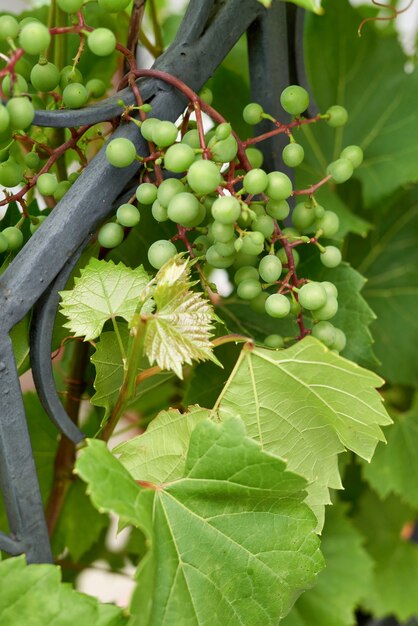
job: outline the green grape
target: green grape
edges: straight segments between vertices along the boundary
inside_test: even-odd
[[[313,315],[316,320],[328,320],[334,317],[338,310],[338,302],[336,298],[332,297],[327,297],[326,303],[324,305],[313,311]]]
[[[80,83],[70,83],[64,88],[62,96],[62,100],[64,105],[69,108],[73,109],[77,109],[83,107],[87,102],[89,95],[89,93],[86,87]]]
[[[251,147],[250,147],[245,150],[245,152],[246,156],[252,168],[261,168],[264,159],[263,154],[259,149]]]
[[[67,180],[58,183],[57,187],[53,195],[54,199],[58,202],[62,199],[67,192],[71,186],[71,183]]]
[[[210,149],[212,156],[212,160],[216,162],[223,163],[231,162],[236,158],[238,150],[238,145],[235,136],[231,135],[223,140],[217,140],[216,136],[209,142],[208,146]]]
[[[86,84],[86,88],[89,93],[92,97],[97,98],[101,98],[106,92],[106,84],[102,80],[95,78],[89,80]]]
[[[242,239],[242,245],[241,250],[244,254],[255,255],[259,255],[264,249],[264,236],[261,232],[257,231],[251,232],[246,232]]]
[[[215,131],[215,135],[217,140],[223,140],[227,138],[231,135],[232,129],[231,125],[229,123],[225,122],[218,125]]]
[[[168,220],[168,216],[167,209],[161,205],[157,199],[153,204],[152,206],[152,210],[151,211],[154,218],[157,222],[163,222]]]
[[[12,79],[11,74],[7,74],[4,78],[2,82],[2,89],[6,97],[10,97],[13,93],[14,96],[18,96],[22,94],[28,92],[28,84],[24,77],[19,74],[15,74],[15,79],[13,82]]]
[[[175,195],[180,193],[185,192],[185,187],[183,183],[179,180],[174,178],[170,178],[163,181],[158,188],[157,197],[158,201],[162,207],[167,208],[172,199]]]
[[[267,314],[271,317],[276,318],[283,318],[287,316],[290,312],[290,304],[289,300],[285,295],[281,294],[272,294],[266,299],[265,304],[265,310]]]
[[[243,183],[244,190],[248,193],[254,195],[264,192],[267,187],[269,180],[267,175],[265,171],[257,168],[250,171],[244,176]]]
[[[192,194],[187,192],[183,192],[175,195],[170,202],[167,209],[167,213],[170,220],[183,226],[188,226],[189,222],[193,222],[198,217],[200,212],[198,199]]]
[[[235,241],[232,237],[232,239],[226,242],[215,241],[214,246],[215,250],[222,256],[227,256],[234,255],[236,251],[235,252],[234,241]]]
[[[274,255],[269,254],[261,259],[258,269],[261,279],[267,283],[274,283],[279,279],[282,272],[282,264],[279,258]]]
[[[2,235],[7,239],[8,247],[9,251],[15,251],[21,248],[23,244],[24,240],[22,232],[16,227],[7,227],[2,231]]]
[[[341,158],[329,164],[327,170],[327,174],[332,176],[331,181],[337,184],[340,184],[346,182],[352,176],[353,172],[353,165],[351,161],[345,158]]]
[[[320,258],[321,262],[324,266],[330,268],[334,268],[341,264],[342,258],[341,251],[337,247],[329,245],[325,247],[325,251],[320,253]]]
[[[107,12],[120,12],[127,8],[131,0],[98,0],[99,6]]]
[[[60,76],[60,86],[62,90],[69,84],[74,83],[83,84],[83,77],[79,69],[69,65],[64,67],[61,71]]]
[[[336,330],[334,326],[329,322],[325,321],[321,321],[314,325],[312,331],[312,335],[319,340],[325,345],[329,348],[332,348],[335,341],[336,334]]]
[[[206,255],[206,260],[208,264],[217,269],[225,269],[229,267],[233,264],[235,259],[235,255],[232,255],[225,257],[221,255],[217,252],[215,247],[213,245],[208,248]]]
[[[29,98],[25,97],[13,97],[8,101],[6,105],[10,118],[10,125],[12,129],[23,130],[29,127],[33,122],[35,115],[35,110]]]
[[[10,116],[6,107],[1,104],[0,105],[0,133],[1,133],[5,132],[8,128],[10,123]]]
[[[252,278],[243,280],[238,284],[237,289],[237,293],[238,297],[244,300],[252,300],[260,294],[262,290],[261,285],[258,280],[250,279]]]
[[[292,222],[295,227],[301,231],[302,231],[308,228],[314,223],[315,219],[315,214],[314,209],[310,206],[308,206],[304,203],[298,203],[295,207],[292,213]]]
[[[266,190],[266,194],[273,200],[286,200],[292,193],[292,183],[289,177],[285,174],[281,172],[275,171],[268,174],[268,185]]]
[[[19,45],[26,53],[33,55],[39,55],[47,49],[50,43],[51,36],[47,27],[43,24],[37,21],[33,21],[24,25],[20,32],[19,39]]]
[[[187,175],[187,181],[193,191],[199,195],[206,195],[214,192],[221,183],[222,178],[218,167],[212,162],[207,160],[195,161],[192,165],[191,165]]]
[[[264,341],[264,344],[268,347],[276,349],[279,349],[284,347],[284,340],[282,336],[277,334],[274,334],[267,336]]]
[[[270,295],[264,291],[263,290],[260,294],[250,301],[250,306],[251,310],[260,315],[265,315],[266,313],[265,307],[265,303],[267,299]]]
[[[324,216],[325,212],[325,208],[323,206],[319,205],[315,205],[314,208],[315,217],[316,219],[320,219]]]
[[[218,242],[225,243],[229,241],[233,238],[234,234],[234,225],[231,223],[225,224],[221,222],[215,220],[211,226],[211,232],[213,239]]]
[[[46,216],[42,215],[37,217],[33,219],[37,221],[32,221],[30,224],[30,230],[31,234],[34,234],[36,231],[41,225],[46,218]]]
[[[140,221],[141,216],[139,211],[136,207],[128,203],[126,203],[119,206],[116,213],[116,217],[118,222],[121,226],[131,228],[137,225]]]
[[[195,157],[195,152],[188,144],[181,143],[170,146],[164,156],[164,165],[167,170],[177,173],[180,173],[186,171],[194,161]]]
[[[237,220],[240,215],[241,211],[241,207],[239,201],[235,197],[231,196],[220,196],[213,204],[211,210],[212,215],[215,221],[217,221],[223,224],[234,224]]]
[[[0,162],[2,162],[6,161],[10,157],[10,153],[8,149],[2,149],[4,150],[0,150]]]
[[[185,133],[185,134],[182,138],[181,143],[190,146],[193,150],[198,149],[200,149],[200,145],[199,134],[197,130],[196,129],[192,129]]]
[[[121,168],[129,166],[135,161],[136,155],[136,148],[131,140],[124,138],[118,138],[110,141],[106,148],[106,156],[109,163],[115,167]]]
[[[98,233],[98,241],[100,245],[104,248],[110,249],[116,247],[121,244],[124,238],[124,231],[122,227],[118,224],[110,222],[101,227]]]
[[[269,200],[266,206],[266,210],[267,214],[277,220],[283,220],[287,218],[290,212],[290,206],[286,200]]]
[[[15,161],[11,157],[7,161],[0,163],[0,185],[7,188],[11,188],[16,186],[22,181],[24,172],[22,166]]]
[[[234,263],[234,267],[238,269],[245,266],[254,266],[258,265],[259,260],[258,255],[243,253],[245,252],[238,251],[236,255]]]
[[[6,237],[0,232],[0,253],[4,253],[8,248],[8,241]],[[0,29],[1,27],[1,22],[0,24]]]
[[[193,244],[198,256],[205,254],[210,245],[210,242],[208,237],[204,235],[200,235],[194,240]]]
[[[264,112],[262,107],[257,103],[250,103],[244,108],[243,113],[243,118],[246,123],[250,125],[256,125],[262,121]]]
[[[299,303],[298,301],[293,298],[290,301],[290,313],[296,317],[299,315],[302,310],[302,308]]]
[[[275,226],[273,218],[268,215],[261,215],[254,220],[251,225],[252,230],[261,232],[266,239],[269,239],[273,234]]]
[[[156,128],[161,121],[156,118],[149,117],[144,120],[141,124],[140,130],[143,137],[148,141],[153,141],[153,134],[154,128]]]
[[[30,152],[25,155],[24,160],[26,166],[33,170],[37,168],[40,162],[40,158],[38,154],[35,152]]]
[[[316,225],[317,230],[321,230],[324,237],[329,238],[333,237],[337,233],[339,229],[340,223],[337,214],[332,211],[325,211],[321,219],[317,220]]]
[[[302,307],[307,310],[315,311],[319,309],[324,306],[327,302],[327,294],[324,288],[320,283],[314,282],[308,282],[302,286],[299,290],[298,295],[299,302]]]
[[[303,147],[299,144],[295,143],[290,143],[283,149],[282,154],[283,163],[289,167],[295,167],[299,166],[302,162],[304,158],[304,151]]]
[[[19,25],[16,19],[10,15],[4,15],[0,17],[0,40],[5,40],[8,38],[14,39],[17,35],[19,30]]]
[[[363,161],[363,150],[359,146],[355,145],[350,145],[343,149],[340,155],[340,158],[347,159],[351,162],[354,168],[359,167]]]
[[[89,33],[87,40],[87,44],[92,53],[98,56],[107,56],[111,54],[115,49],[116,45],[116,38],[112,31],[107,28],[100,27]]]
[[[81,172],[71,172],[68,177],[68,181],[72,184],[76,181],[79,176],[80,176]]]
[[[337,298],[338,296],[338,291],[336,286],[332,283],[328,281],[322,281],[321,284],[325,290],[327,294],[327,297],[333,297]]]
[[[70,13],[75,13],[79,11],[82,7],[84,2],[84,0],[57,0],[57,3],[60,9],[61,9],[65,12]]]
[[[58,85],[60,81],[60,73],[57,67],[52,63],[47,62],[43,64],[39,63],[33,66],[30,76],[30,81],[35,89],[42,92],[48,92],[54,90]]]
[[[213,100],[213,94],[211,90],[207,87],[203,87],[198,94],[201,99],[204,102],[210,105],[212,104]]]
[[[346,337],[345,333],[341,330],[337,328],[335,328],[335,338],[334,342],[332,346],[332,349],[336,350],[339,352],[343,351],[346,345]]]
[[[243,266],[238,269],[234,275],[234,281],[236,285],[245,280],[257,280],[258,282],[259,276],[259,272],[255,267],[249,266]]]
[[[57,178],[56,178],[55,174],[51,173],[44,173],[39,176],[36,182],[36,187],[40,194],[47,196],[53,195],[57,188],[58,184]]]
[[[158,188],[154,184],[150,183],[143,183],[137,187],[136,192],[136,197],[138,201],[142,204],[147,205],[151,205],[157,198]]]
[[[165,147],[169,146],[175,142],[178,134],[178,130],[175,124],[169,121],[161,121],[154,126],[152,133],[152,140],[156,145],[161,147]]]
[[[266,216],[265,209],[265,208],[263,204],[259,202],[254,202],[253,204],[252,202],[250,207],[252,212],[255,213],[255,217],[252,219],[256,219],[262,216]]]
[[[309,95],[305,88],[296,85],[291,85],[284,89],[280,97],[280,101],[281,105],[286,112],[292,115],[299,115],[307,109],[309,105]]]
[[[340,127],[346,124],[348,119],[348,115],[347,111],[344,107],[337,105],[333,105],[327,110],[326,115],[330,117],[328,117],[327,122],[330,126],[335,127]]]

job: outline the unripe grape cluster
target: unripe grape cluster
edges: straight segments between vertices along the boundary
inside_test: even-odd
[[[133,175],[142,166],[136,190],[130,201],[117,207],[115,217],[101,226],[97,236],[102,251],[118,247],[133,228],[140,228],[150,218],[172,235],[150,243],[147,253],[149,265],[157,271],[179,251],[185,250],[196,260],[195,267],[205,289],[213,295],[212,269],[226,270],[234,288],[233,298],[250,307],[254,312],[280,327],[282,320],[295,319],[298,330],[292,337],[266,333],[265,345],[278,349],[310,332],[332,350],[344,350],[345,336],[331,322],[338,310],[338,293],[333,283],[308,280],[299,272],[307,247],[314,248],[324,268],[336,268],[342,260],[338,236],[340,226],[337,214],[317,201],[316,192],[325,184],[344,184],[363,161],[361,147],[347,145],[323,173],[323,178],[304,190],[295,189],[292,180],[282,169],[299,167],[305,159],[304,147],[296,138],[303,125],[324,121],[333,128],[342,126],[348,121],[348,113],[341,105],[333,105],[323,114],[309,118],[309,93],[298,84],[284,88],[277,106],[293,119],[285,125],[255,101],[247,104],[242,112],[245,122],[253,127],[267,119],[271,124],[270,136],[284,132],[288,140],[274,172],[263,168],[263,152],[256,146],[265,137],[256,135],[242,142],[231,126],[211,105],[213,97],[210,89],[204,86],[199,97],[177,79],[166,74],[166,79],[188,97],[189,104],[180,123],[154,118],[151,105],[142,103],[136,91],[137,106],[124,107],[122,122],[132,120],[138,128],[138,142],[121,136],[107,140],[104,149],[109,165],[118,169],[130,167]],[[74,129],[63,147],[56,147],[54,132],[34,126],[35,108],[82,108],[92,99],[103,97],[109,87],[97,77],[85,82],[77,64],[85,49],[98,57],[110,56],[116,49],[124,55],[130,67],[129,80],[138,78],[135,61],[107,27],[90,28],[84,23],[82,0],[57,0],[59,8],[69,14],[69,31],[80,36],[80,47],[72,65],[59,67],[47,57],[53,35],[62,34],[59,27],[50,29],[32,17],[19,22],[12,16],[0,16],[0,39],[10,45],[10,60],[0,72],[1,90],[7,102],[0,104],[0,185],[7,189],[18,187],[20,191],[8,197],[21,205],[23,218],[0,233],[0,252],[15,252],[23,245],[22,220],[29,218],[31,235],[41,226],[45,217],[28,213],[25,196],[29,191],[42,195],[50,208],[64,197],[90,158],[91,143],[97,141],[98,148],[104,144],[102,129]],[[64,158],[66,150],[77,151],[80,168],[64,177],[56,161]],[[100,7],[108,12],[123,11],[129,3],[125,0],[97,0]],[[214,126],[206,133],[202,121],[202,111],[212,118]],[[149,144],[149,154],[138,153],[137,145]],[[148,219],[140,221],[145,211]]]

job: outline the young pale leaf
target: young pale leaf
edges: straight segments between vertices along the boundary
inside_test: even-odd
[[[62,300],[61,311],[69,320],[65,325],[75,336],[84,337],[86,341],[94,339],[99,336],[106,321],[117,317],[121,317],[128,321],[133,317],[145,288],[149,282],[149,277],[142,266],[132,270],[121,263],[116,265],[111,261],[90,259],[89,263],[81,272],[80,277],[75,279],[74,289],[60,292]]]
[[[355,622],[354,611],[362,598],[371,581],[373,562],[362,545],[364,539],[345,514],[344,509],[340,504],[327,508],[325,527],[322,535],[321,548],[325,558],[326,567],[319,575],[315,586],[303,594],[298,600],[289,615],[281,622],[281,626],[352,626]]]
[[[27,624],[33,626],[74,626],[75,622],[79,626],[122,626],[127,623],[120,609],[112,605],[101,604],[94,598],[72,590],[68,583],[61,583],[61,572],[59,567],[51,565],[26,565],[24,556],[3,560],[0,564],[1,591],[0,598],[0,623],[4,626],[16,626],[20,624]]]
[[[234,370],[215,406],[223,419],[238,414],[246,424],[248,435],[260,442],[263,448],[285,459],[290,470],[299,473],[313,483],[308,501],[314,508],[328,502],[327,488],[341,488],[337,459],[338,454],[348,449],[369,461],[378,442],[385,439],[380,426],[392,423],[376,390],[383,382],[378,376],[331,352],[314,338],[308,337],[288,349],[279,351],[257,348],[252,349],[244,348]],[[315,509],[320,516],[320,509]]]
[[[210,415],[210,410],[197,407],[189,407],[189,411],[182,413],[173,409],[161,412],[149,425],[145,433],[120,444],[113,451],[135,479],[157,483],[171,481],[181,478],[184,474],[187,453],[192,431],[199,422]]]
[[[210,340],[215,315],[211,305],[200,293],[189,290],[194,285],[190,280],[190,264],[184,257],[176,256],[164,265],[155,278],[156,285],[152,292],[152,296],[156,306],[156,312],[147,318],[144,343],[144,350],[151,364],[156,363],[160,368],[174,371],[178,377],[182,379],[182,365],[194,361],[210,360],[217,362],[212,352],[212,347]]]
[[[136,626],[176,626],[180,624],[203,625],[208,623],[208,615],[214,625],[224,623],[230,626],[259,626],[261,620],[264,626],[274,626],[286,614],[301,591],[311,585],[322,564],[318,539],[314,532],[316,520],[309,508],[303,503],[305,480],[287,471],[283,461],[263,451],[258,443],[246,437],[242,420],[233,419],[218,425],[209,420],[201,420],[192,433],[183,477],[167,483],[136,483],[126,470],[108,450],[103,442],[91,440],[77,462],[77,472],[87,483],[93,501],[97,508],[114,511],[124,520],[142,528],[148,537],[149,553],[142,561],[138,574],[138,598],[134,595],[131,608],[133,616],[130,623]]]

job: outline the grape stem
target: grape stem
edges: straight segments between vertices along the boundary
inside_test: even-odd
[[[328,175],[315,184],[312,185],[308,188],[301,190],[294,190],[292,193],[293,196],[302,195],[308,195],[312,197],[315,192],[321,187],[331,180],[332,176]]]

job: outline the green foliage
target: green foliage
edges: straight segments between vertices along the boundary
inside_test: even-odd
[[[60,569],[52,565],[25,565],[25,558],[21,556],[0,562],[0,574],[2,582],[2,591],[0,599],[0,618],[3,626],[15,626],[20,622],[41,626],[47,624],[53,626],[69,626],[76,622],[81,626],[90,626],[94,624],[98,626],[122,626],[127,623],[120,609],[112,605],[100,604],[94,598],[74,591],[66,584],[61,584]]]
[[[230,420],[219,426],[205,419],[197,425],[192,434],[183,476],[165,484],[142,481],[136,483],[100,441],[91,441],[77,463],[77,472],[88,484],[88,489],[96,506],[119,513],[121,519],[143,528],[149,539],[149,553],[138,572],[138,584],[143,594],[141,600],[134,596],[131,608],[135,624],[174,623],[189,620],[199,624],[208,613],[217,621],[226,618],[229,624],[259,624],[261,606],[264,623],[273,625],[287,613],[300,589],[309,585],[322,565],[317,539],[313,532],[316,521],[310,510],[303,502],[305,480],[286,471],[282,461],[264,452],[258,444],[246,437],[241,420]],[[157,570],[163,574],[157,580],[153,574]],[[147,599],[144,611],[143,597]]]

